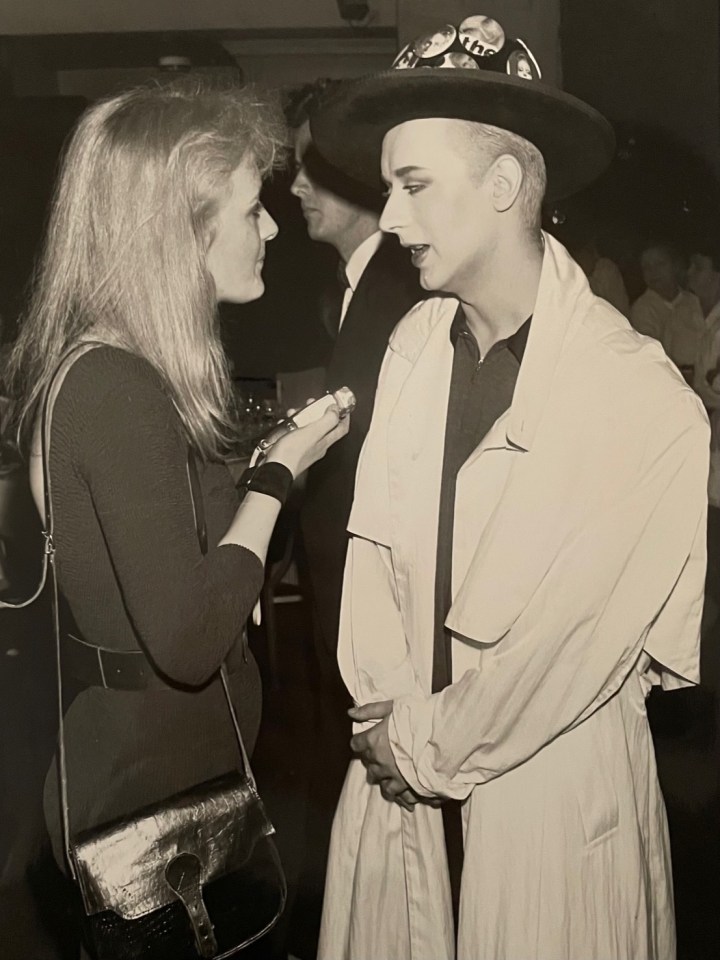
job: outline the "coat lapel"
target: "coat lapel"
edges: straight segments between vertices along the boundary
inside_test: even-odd
[[[568,497],[572,489],[575,465],[565,457],[548,458],[541,466],[534,457],[535,471],[524,470],[547,407],[561,360],[575,334],[577,325],[595,300],[582,273],[561,245],[547,235],[541,280],[528,341],[510,409],[498,421],[459,471],[456,497],[453,584],[454,601],[446,622],[450,629],[464,637],[485,643],[493,643],[505,634],[528,601],[561,544],[561,531],[567,528]],[[509,588],[498,590],[497,583],[505,583]],[[534,549],[523,548],[529,539]]]

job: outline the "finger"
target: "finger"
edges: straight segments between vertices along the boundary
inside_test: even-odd
[[[392,803],[396,801],[397,795],[391,790],[389,788],[386,781],[382,781],[380,784],[380,790],[381,794],[385,800]]]
[[[358,755],[363,754],[368,745],[367,737],[366,733],[360,733],[353,736],[350,741],[351,750]]]
[[[339,408],[336,403],[327,408],[321,416],[311,422],[299,427],[297,432],[302,432],[305,437],[312,438],[314,443],[326,440],[325,447],[329,446],[341,434],[346,432],[346,420],[341,421],[339,417]],[[332,432],[338,428],[338,435]]]
[[[401,801],[407,805],[414,807],[419,801],[420,799],[411,788],[407,788],[397,795],[397,802]]]
[[[380,783],[380,790],[383,797],[389,802],[397,803],[405,809],[412,810],[414,805],[405,795],[407,791],[406,785],[395,778],[385,778]]]
[[[357,706],[348,710],[348,715],[357,722],[362,722],[370,720],[380,720],[392,714],[393,700],[385,700]]]
[[[374,765],[366,765],[366,779],[368,783],[374,785],[383,783],[383,778],[378,768]]]

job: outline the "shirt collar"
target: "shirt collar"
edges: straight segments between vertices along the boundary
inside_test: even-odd
[[[685,298],[685,291],[681,288],[676,296],[671,300],[667,300],[654,290],[647,287],[647,291],[651,298],[658,302],[667,309],[672,309],[678,306]]]
[[[512,335],[504,340],[498,341],[493,345],[493,349],[505,344],[518,361],[521,364],[528,339],[532,315]],[[459,305],[454,317],[450,330],[450,339],[454,349],[460,334],[468,335],[476,341],[468,326],[464,312],[461,305]]]
[[[383,236],[382,232],[378,230],[365,239],[352,253],[345,266],[345,271],[349,287],[354,292],[367,265],[379,248]]]

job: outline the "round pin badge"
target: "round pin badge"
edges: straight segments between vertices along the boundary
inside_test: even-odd
[[[392,63],[392,69],[411,69],[418,63],[420,58],[415,52],[412,43],[406,45],[400,52]]]
[[[458,33],[461,44],[468,52],[477,56],[489,56],[499,51],[505,43],[505,32],[497,21],[489,17],[476,15],[466,18],[460,25]]]
[[[468,54],[453,51],[444,55],[441,61],[437,64],[437,68],[448,69],[468,69],[479,70],[480,68],[474,58]]]
[[[540,80],[542,75],[536,60],[527,46],[520,41],[518,41],[521,45],[521,49],[516,49],[509,55],[506,66],[506,70],[509,75],[528,80]]]
[[[446,52],[453,43],[457,35],[455,27],[449,24],[445,24],[438,30],[430,34],[423,35],[415,40],[411,44],[414,53],[423,60],[435,57]]]

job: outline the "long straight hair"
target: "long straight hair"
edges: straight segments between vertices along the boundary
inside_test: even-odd
[[[83,336],[119,346],[149,361],[160,374],[192,444],[204,457],[218,457],[228,437],[229,374],[219,335],[214,282],[206,266],[206,254],[213,235],[213,221],[235,168],[248,158],[263,177],[282,158],[285,132],[276,106],[251,90],[184,78],[167,86],[139,87],[92,106],[81,119],[65,153],[54,198],[44,248],[35,277],[32,296],[8,365],[18,442],[27,443],[37,405],[64,351]]]

